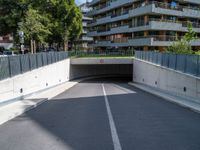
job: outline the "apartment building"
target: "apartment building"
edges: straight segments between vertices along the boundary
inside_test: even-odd
[[[88,16],[93,17],[93,21],[89,25],[90,29],[89,36],[94,37],[94,42],[92,45],[97,49],[126,49],[149,50],[162,50],[176,40],[181,38],[187,32],[187,28],[188,22],[192,23],[194,29],[200,38],[200,0],[94,0],[89,4],[93,8],[88,14]],[[191,44],[194,49],[200,49],[200,40],[198,39],[192,41]]]
[[[92,18],[86,16],[87,13],[91,10],[89,6],[88,7],[89,3],[87,2],[82,4],[81,3],[80,8],[81,10],[83,15],[82,20],[83,31],[78,41],[77,40],[78,47],[82,50],[92,50],[92,45],[91,47],[93,40],[93,38],[92,37],[88,37],[87,34],[89,30],[88,29],[88,23],[92,21]],[[90,47],[89,45],[90,43]]]
[[[0,36],[0,47],[5,49],[9,49],[13,47],[13,41],[14,43],[13,38],[11,35],[6,35],[8,36]]]

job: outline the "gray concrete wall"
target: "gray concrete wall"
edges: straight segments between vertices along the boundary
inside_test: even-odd
[[[113,64],[115,65],[120,64],[128,64],[132,65],[133,63],[133,58],[104,58],[106,59],[102,58],[103,59],[97,58],[74,58],[76,59],[71,59],[70,62],[72,65],[96,65],[109,64]]]
[[[134,59],[133,64],[133,81],[137,83],[141,83],[146,85],[151,86],[170,93],[174,95],[180,96],[192,99],[198,101],[196,102],[200,102],[200,78],[199,78],[186,74],[173,70],[163,67],[147,62],[146,62],[142,60]],[[186,91],[183,91],[185,87]]]
[[[65,82],[69,80],[70,59],[66,59],[68,60],[61,61],[35,70],[19,75],[15,76],[15,77],[0,81],[0,103],[5,102],[12,99],[19,98],[24,96],[47,88],[52,87]]]

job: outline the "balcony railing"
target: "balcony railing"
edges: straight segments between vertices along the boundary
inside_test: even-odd
[[[175,6],[172,5],[168,3],[165,3],[156,1],[152,1],[150,2],[142,3],[138,5],[133,8],[134,9],[154,4],[156,6],[154,7],[160,8],[174,10],[183,11],[184,8],[187,9],[197,10],[200,11],[200,8],[196,7],[186,6],[182,6],[178,4]],[[182,22],[171,20],[160,20],[162,19],[155,20],[157,19],[153,20],[153,19],[149,21],[158,21],[169,22],[182,23],[183,27],[186,27],[187,26],[187,22]],[[129,10],[125,10],[125,11],[117,14],[113,14],[109,16],[112,18],[122,16],[122,15],[130,13],[129,12]],[[129,26],[131,27],[135,27],[148,25],[148,23],[144,22],[141,23],[136,25]],[[200,26],[198,23],[192,23],[194,28],[199,28]],[[94,23],[97,21],[93,20],[94,21],[89,24]]]
[[[127,43],[128,41],[128,37],[124,37],[122,38],[116,38],[111,41],[111,43]]]
[[[183,38],[182,36],[177,36],[163,35],[150,35],[146,36],[136,36],[130,39],[138,39],[151,38],[155,41],[170,41],[168,42],[172,41],[176,41],[179,40]]]

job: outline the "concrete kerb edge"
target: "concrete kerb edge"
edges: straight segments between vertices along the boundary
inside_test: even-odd
[[[164,99],[165,100],[169,101],[170,102],[178,105],[185,108],[193,111],[197,113],[200,113],[200,109],[197,109],[189,105],[183,103],[174,97],[175,98],[172,98],[168,96],[158,92],[151,90],[149,90],[140,86],[133,82],[128,82],[128,84],[137,88],[141,90],[156,96]]]
[[[41,104],[47,101],[49,99],[44,99],[46,98],[43,99],[37,103],[33,105],[26,108],[20,112],[17,112],[15,113],[11,116],[7,116],[7,118],[3,120],[0,121],[0,125],[2,125],[7,122],[25,113],[26,112],[35,108]]]

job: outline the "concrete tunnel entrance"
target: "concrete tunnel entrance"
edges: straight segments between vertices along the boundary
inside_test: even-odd
[[[79,78],[93,76],[102,76],[100,75],[107,76],[105,75],[114,76],[118,76],[131,77],[132,79],[133,71],[133,58],[107,58],[103,59],[95,58],[76,58],[70,60],[70,79],[74,79]]]

